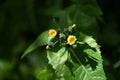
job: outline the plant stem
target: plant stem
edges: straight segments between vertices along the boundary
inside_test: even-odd
[[[80,60],[79,59],[71,47],[69,48],[73,55],[75,57],[79,64],[81,64]]]

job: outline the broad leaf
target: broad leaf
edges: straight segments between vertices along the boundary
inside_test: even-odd
[[[49,31],[46,31],[41,34],[39,36],[27,49],[22,56],[22,58],[26,55],[40,46],[43,46],[48,44],[51,39],[51,37],[49,37],[48,32]]]
[[[84,52],[85,52],[90,56],[93,58],[97,59],[98,60],[102,60],[101,56],[100,47],[96,42],[95,39],[94,39],[90,36],[88,36],[82,33],[80,33],[80,36],[82,37],[80,37],[82,41],[82,42],[87,43],[90,47],[95,49],[96,50],[89,49],[85,49]]]
[[[100,53],[99,55],[100,51],[95,51],[91,49],[85,49],[84,52],[86,52],[90,58],[98,60],[101,60],[101,56]]]
[[[83,65],[82,65],[78,67],[74,70],[75,78],[75,80],[106,80],[102,67],[101,63],[100,62],[95,70],[92,69],[90,65],[85,66]]]
[[[68,59],[69,58],[69,54],[65,47],[62,47],[58,52],[54,52],[49,50],[48,52],[47,50],[47,57],[49,61],[49,65],[50,63],[55,70],[55,73],[57,77],[57,79],[55,80],[74,80],[74,78],[71,72],[71,70],[69,70],[69,69],[65,64],[65,63]]]
[[[69,67],[64,64],[62,64],[58,66],[55,71],[57,77],[61,79],[58,80],[74,80],[74,75],[70,72],[72,71],[68,68]]]
[[[86,35],[82,33],[80,33],[79,36],[78,40],[81,42],[87,43],[90,47],[97,49],[99,49],[100,46],[98,45],[97,44],[95,40],[90,36]]]
[[[60,65],[65,63],[65,61],[67,61],[68,56],[68,52],[65,47],[62,47],[58,52],[48,51],[47,52],[47,57],[49,61],[49,65],[50,63],[52,65],[55,70],[56,68],[56,67]]]
[[[86,55],[86,63],[88,64],[83,64],[83,63],[82,61],[79,61],[79,65],[78,63],[76,68],[76,63],[74,63],[74,67],[75,67],[73,71],[75,75],[75,80],[106,80],[106,79],[103,68],[102,62],[102,58],[100,52],[101,54],[99,46],[94,39],[90,36],[88,36],[82,33],[80,33],[78,40],[81,42],[88,44],[90,48],[84,49],[83,51],[84,53],[82,54],[86,54],[85,53],[89,56],[87,57]],[[81,57],[82,59],[82,56]]]
[[[51,66],[48,65],[48,66],[39,73],[38,78],[40,80],[53,80],[54,76],[54,71]]]

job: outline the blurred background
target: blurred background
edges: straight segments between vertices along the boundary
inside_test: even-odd
[[[120,78],[120,8],[119,10],[120,5],[118,4],[120,4],[118,0],[97,0],[97,2],[94,0],[0,0],[0,80],[37,80],[36,76],[42,68],[47,63],[47,59],[42,55],[40,54],[44,53],[44,49],[43,48],[39,48],[35,51],[28,55],[22,59],[20,59],[21,56],[29,45],[39,36],[39,34],[48,29],[49,29],[54,26],[53,23],[54,21],[59,22],[59,20],[62,24],[62,26],[68,26],[68,24],[74,23],[78,26],[80,26],[79,30],[85,33],[94,37],[97,41],[100,46],[101,44],[101,49],[103,58],[104,68],[106,75],[108,79],[106,80],[119,80]]]

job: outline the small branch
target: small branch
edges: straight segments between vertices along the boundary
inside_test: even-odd
[[[81,63],[79,59],[71,47],[69,48],[71,52],[78,62],[80,65]]]

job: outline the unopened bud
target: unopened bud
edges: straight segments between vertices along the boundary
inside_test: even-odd
[[[48,44],[46,47],[46,49],[49,49],[50,48]]]
[[[73,23],[72,28],[75,28],[76,26],[76,24],[74,24]]]

